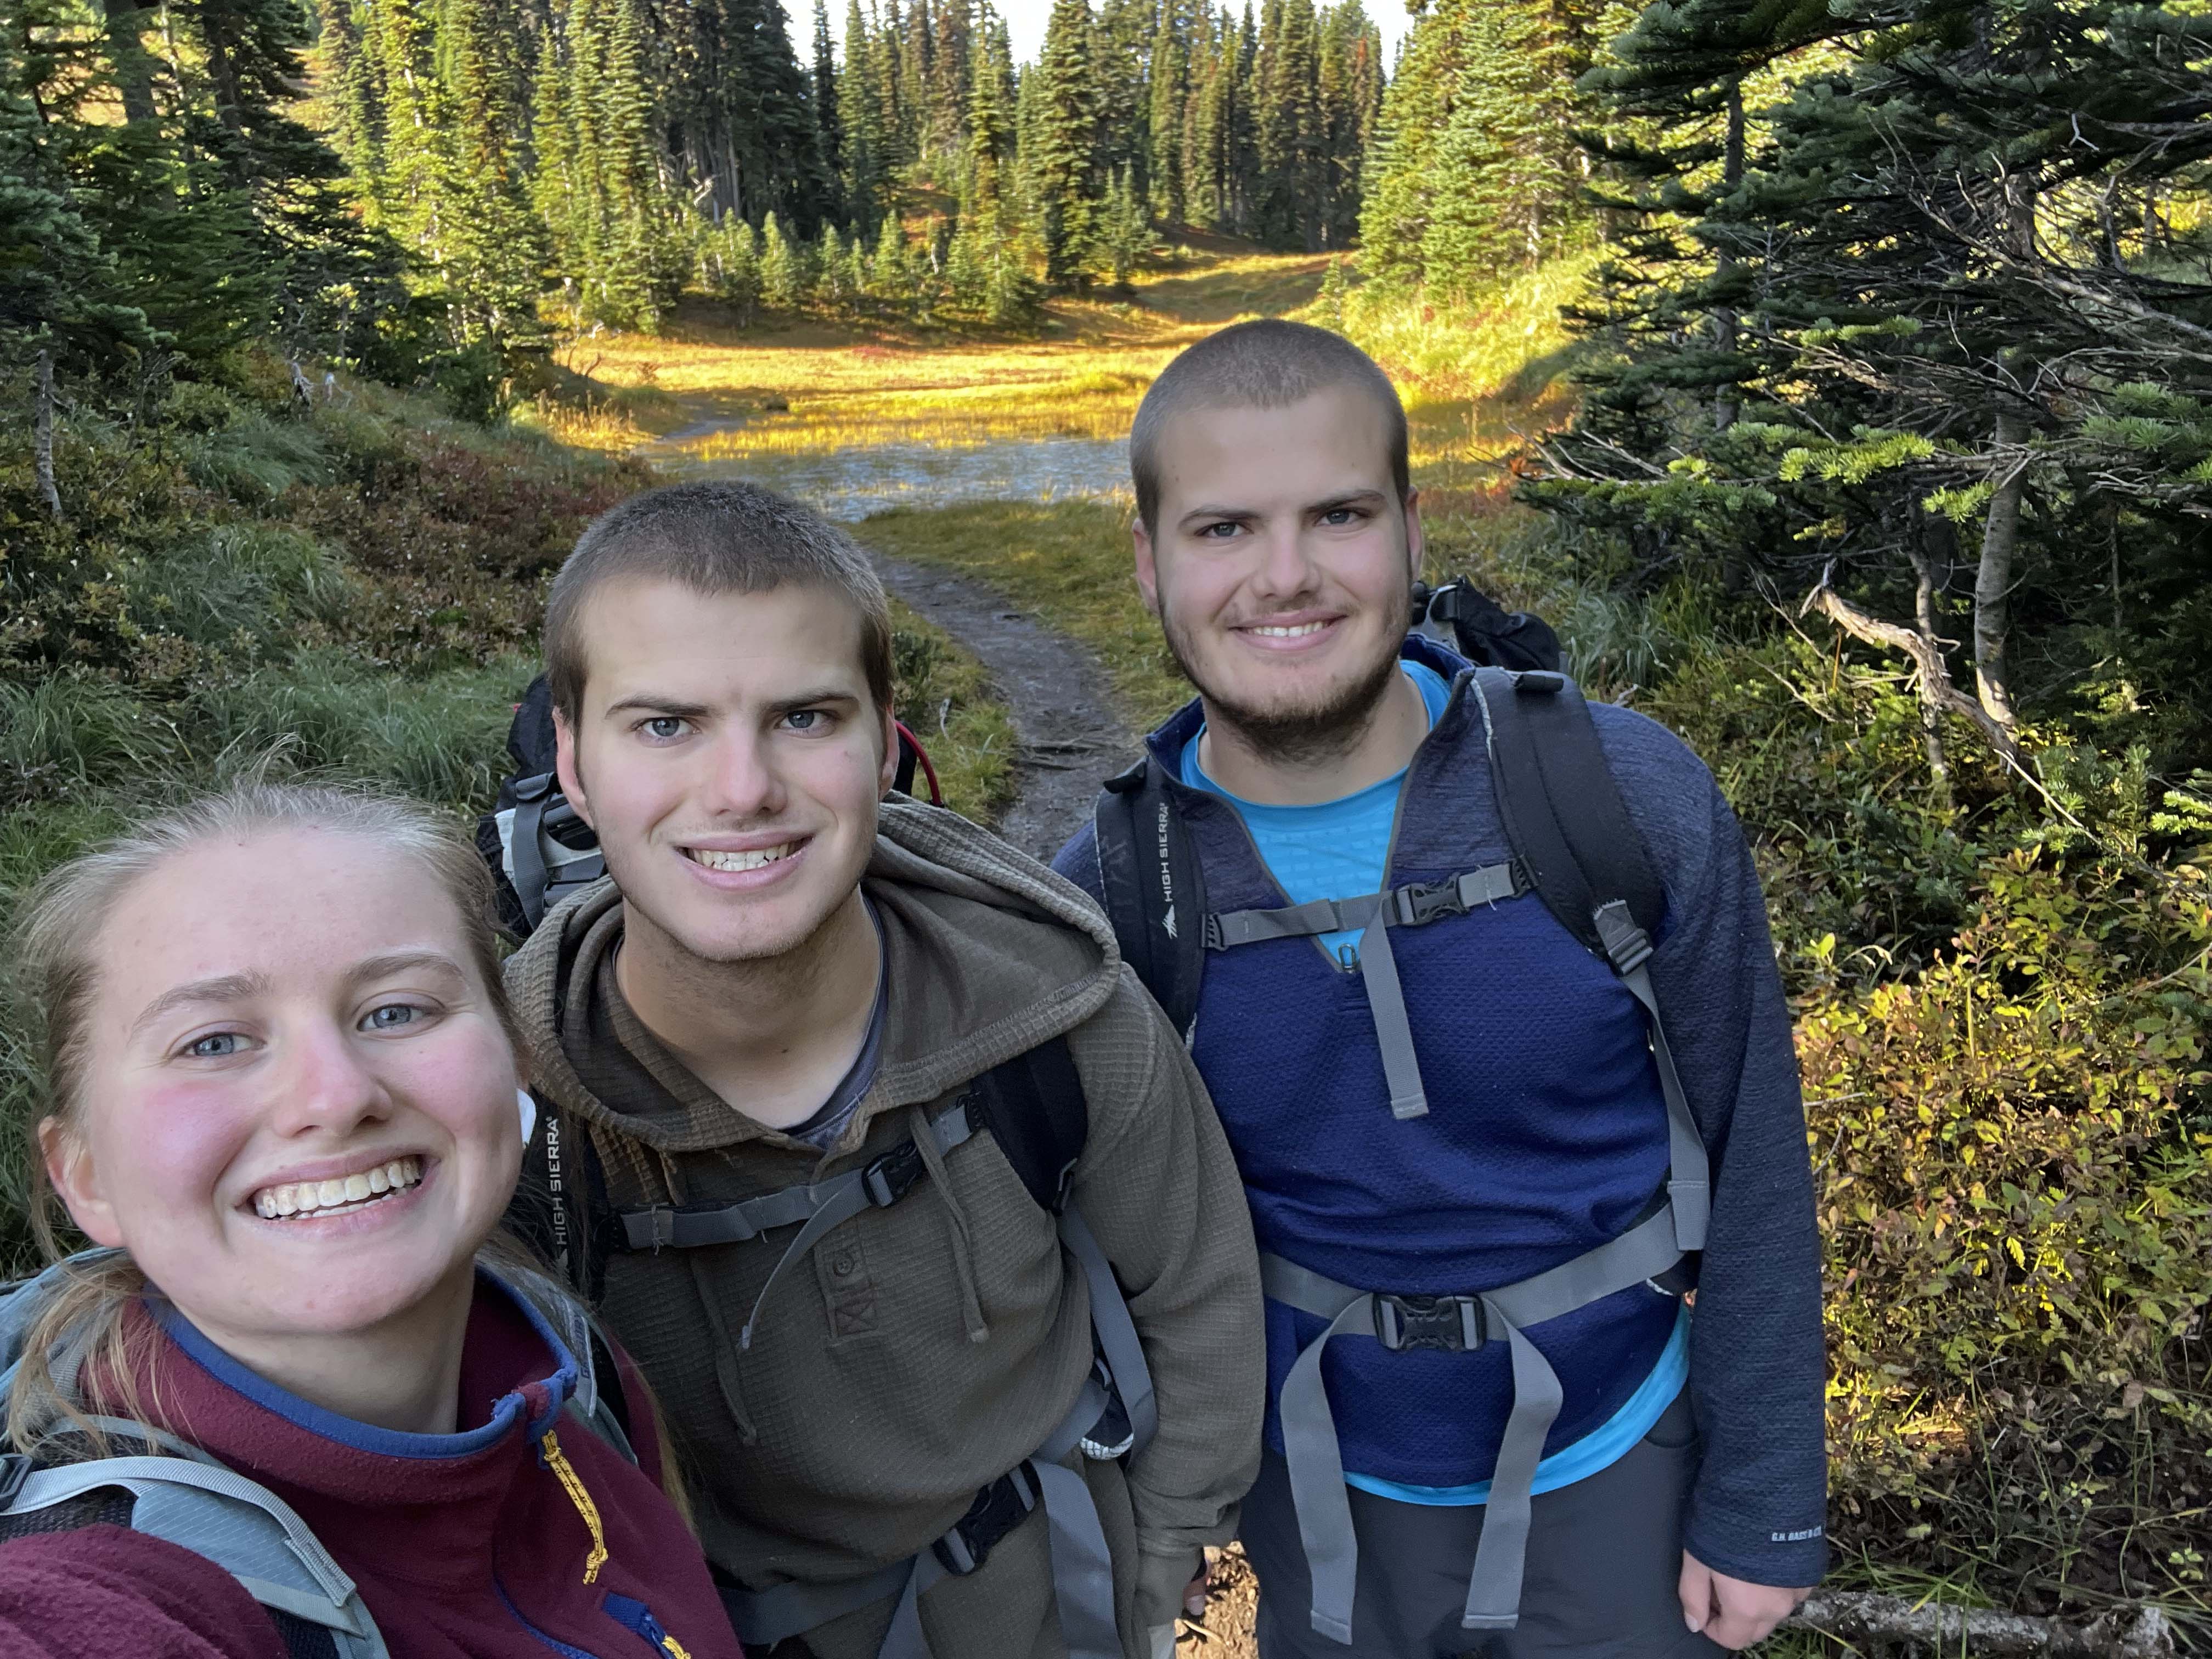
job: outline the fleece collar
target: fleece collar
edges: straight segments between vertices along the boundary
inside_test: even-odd
[[[347,1419],[291,1393],[261,1376],[214,1343],[163,1296],[149,1295],[148,1310],[169,1339],[209,1376],[253,1405],[319,1439],[373,1455],[412,1460],[453,1459],[470,1456],[498,1444],[520,1423],[533,1441],[551,1425],[576,1391],[579,1362],[531,1302],[490,1273],[479,1272],[479,1292],[499,1295],[521,1314],[551,1358],[550,1373],[510,1389],[493,1402],[487,1421],[474,1428],[444,1436],[390,1430]]]

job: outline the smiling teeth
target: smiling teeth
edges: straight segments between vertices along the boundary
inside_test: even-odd
[[[309,1215],[324,1216],[360,1207],[385,1195],[418,1185],[422,1178],[422,1160],[413,1156],[391,1160],[372,1170],[335,1179],[280,1185],[259,1190],[252,1200],[257,1212],[264,1218],[276,1219]]]
[[[758,869],[781,860],[795,851],[799,844],[795,842],[775,847],[749,851],[722,851],[695,848],[686,849],[690,858],[707,867],[723,872],[743,872]]]
[[[1321,631],[1328,623],[1322,622],[1313,622],[1308,623],[1287,626],[1257,626],[1249,630],[1262,636],[1287,638],[1302,636]]]

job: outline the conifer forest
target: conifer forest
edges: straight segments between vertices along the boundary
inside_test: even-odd
[[[1582,683],[1675,729],[1711,766],[1754,844],[1796,1029],[1826,1267],[1833,1581],[1906,1620],[1780,1635],[1809,1652],[1931,1642],[1927,1605],[2033,1620],[2029,1635],[1948,1637],[1954,1651],[2156,1654],[2212,1650],[2212,6],[2200,0],[1414,0],[1401,21],[1341,0],[813,0],[811,23],[775,0],[0,0],[0,917],[38,875],[154,801],[257,763],[380,781],[474,816],[505,775],[507,713],[533,670],[546,582],[589,517],[662,477],[749,476],[817,501],[884,559],[963,574],[1098,665],[1128,743],[1188,696],[1129,581],[1125,432],[1138,398],[1176,349],[1240,316],[1292,315],[1361,343],[1404,392],[1433,578],[1458,572],[1556,626]],[[897,611],[898,701],[969,816],[994,823],[1045,769],[987,640]],[[33,1260],[27,1127],[40,1115],[35,1031],[11,1000],[0,1036],[0,1279]]]

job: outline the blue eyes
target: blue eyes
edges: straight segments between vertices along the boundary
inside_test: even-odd
[[[416,1022],[424,1011],[410,1005],[398,1004],[381,1006],[373,1011],[363,1022],[364,1029],[374,1030],[396,1030]]]
[[[793,711],[787,718],[787,722],[792,730],[802,732],[812,730],[823,719],[823,711],[811,709]]]
[[[670,741],[681,735],[686,723],[678,717],[656,717],[642,722],[642,729],[650,736],[660,741]]]
[[[198,1039],[189,1046],[187,1052],[193,1058],[226,1058],[238,1052],[242,1045],[242,1039],[239,1034],[225,1032],[215,1034]]]

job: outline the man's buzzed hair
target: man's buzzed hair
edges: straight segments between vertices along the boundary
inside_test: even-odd
[[[860,619],[860,662],[878,710],[890,707],[894,678],[891,624],[884,590],[868,559],[849,536],[808,507],[746,482],[681,483],[645,492],[606,512],[587,526],[552,583],[542,634],[547,676],[553,705],[573,728],[579,722],[589,660],[582,620],[592,594],[610,581],[629,578],[675,582],[703,595],[764,592],[788,585],[808,585],[832,591],[851,604]]]
[[[1160,492],[1159,443],[1172,416],[1189,410],[1231,407],[1282,408],[1334,386],[1355,386],[1369,394],[1382,420],[1394,481],[1401,502],[1410,489],[1407,424],[1401,402],[1386,374],[1368,355],[1339,334],[1317,327],[1278,319],[1235,324],[1192,345],[1173,360],[1151,386],[1139,406],[1130,434],[1130,460],[1139,517],[1149,536],[1156,532]]]

